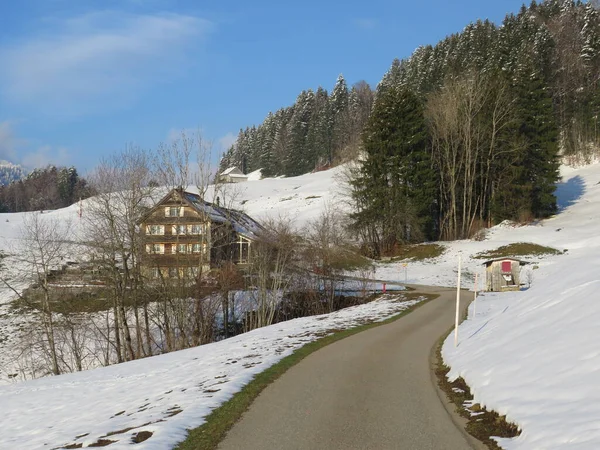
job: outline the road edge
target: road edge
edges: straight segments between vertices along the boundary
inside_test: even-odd
[[[173,450],[215,450],[229,431],[248,409],[263,390],[280,377],[288,370],[299,363],[309,355],[333,343],[351,336],[376,327],[383,326],[396,321],[409,314],[420,307],[439,297],[438,293],[422,293],[412,290],[408,292],[412,295],[424,296],[426,299],[381,322],[374,322],[347,329],[324,337],[306,344],[296,350],[291,354],[259,373],[228,400],[215,409],[205,418],[205,422],[199,426],[188,430],[186,438],[174,446]],[[215,432],[210,428],[218,428]],[[247,400],[242,398],[248,396]]]
[[[484,443],[470,434],[466,428],[468,423],[467,419],[463,417],[456,411],[456,407],[448,397],[446,393],[440,388],[438,381],[438,376],[436,372],[437,365],[441,362],[441,355],[438,355],[438,350],[448,336],[452,331],[454,327],[450,327],[448,331],[444,332],[431,349],[429,357],[430,369],[430,378],[439,399],[451,420],[463,435],[467,441],[471,446],[473,450],[489,450],[489,447]]]

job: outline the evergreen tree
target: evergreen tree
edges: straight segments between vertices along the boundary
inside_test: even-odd
[[[512,159],[496,169],[500,177],[494,193],[493,214],[497,221],[505,219],[526,220],[536,217],[546,217],[556,212],[555,183],[559,178],[558,171],[559,165],[558,128],[552,105],[552,98],[546,84],[534,64],[531,57],[524,55],[514,76],[514,89],[516,122],[507,132],[510,136],[508,145],[515,148]]]
[[[314,157],[311,150],[307,145],[307,138],[309,130],[314,100],[314,93],[310,90],[304,91],[299,95],[294,108],[294,112],[289,123],[289,136],[290,140],[285,163],[285,175],[290,176],[296,176],[310,171],[314,166]]]
[[[397,58],[395,58],[392,63],[392,64],[379,83],[376,90],[377,94],[382,93],[389,88],[400,86],[403,72],[402,65],[401,61]]]
[[[541,77],[534,73],[518,86],[519,91],[517,108],[520,124],[517,135],[522,138],[525,147],[522,158],[523,176],[521,180],[523,184],[531,186],[531,214],[535,217],[546,217],[556,212],[557,208],[554,192],[556,188],[555,184],[559,178],[559,167],[558,128],[554,118],[552,106],[552,99],[544,82]]]
[[[319,87],[316,92],[310,126],[307,137],[307,146],[310,150],[311,156],[314,159],[313,164],[314,167],[322,166],[326,163],[331,152],[332,144],[332,112],[327,91],[323,88]]]
[[[358,175],[353,182],[353,196],[358,210],[352,215],[354,226],[373,247],[375,255],[391,251],[396,244],[405,242],[418,241],[431,236],[431,210],[435,195],[434,181],[428,149],[428,136],[423,111],[423,107],[417,96],[405,88],[390,87],[384,90],[377,98],[370,118],[364,132],[363,145],[366,157]]]
[[[264,176],[270,176],[274,171],[274,151],[276,132],[276,117],[270,111],[262,126],[263,132],[262,146],[260,154],[260,167]]]
[[[79,179],[77,171],[75,167],[72,166],[68,168],[64,167],[59,170],[57,176],[58,192],[61,200],[64,204],[69,205],[75,202],[77,199],[74,198],[75,193]]]
[[[349,98],[349,91],[344,77],[340,73],[330,97],[330,105],[332,117],[332,126],[333,146],[332,150],[328,156],[328,162],[331,164],[336,156],[339,156],[347,144],[347,140],[349,124],[348,110]]]

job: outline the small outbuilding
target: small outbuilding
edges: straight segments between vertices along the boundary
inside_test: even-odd
[[[520,288],[520,268],[527,263],[518,259],[508,257],[506,258],[499,258],[487,261],[484,264],[486,268],[486,290],[491,292],[518,291]]]
[[[235,167],[231,167],[219,174],[219,182],[226,183],[234,183],[245,182],[248,178],[239,168]]]

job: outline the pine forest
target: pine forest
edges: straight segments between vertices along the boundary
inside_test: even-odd
[[[560,162],[576,163],[595,158],[599,144],[600,80],[600,16],[597,2],[551,0],[522,7],[518,13],[508,14],[499,26],[485,19],[470,24],[461,32],[447,37],[434,46],[418,47],[407,60],[394,60],[375,90],[362,81],[350,87],[340,74],[330,94],[324,88],[302,91],[293,105],[268,114],[262,124],[241,130],[235,143],[222,158],[220,169],[235,165],[247,173],[261,168],[263,176],[294,176],[350,161],[356,161],[351,179],[355,210],[351,224],[375,256],[393,252],[395,245],[437,239],[458,239],[471,237],[483,227],[506,220],[528,221],[553,215],[557,208],[554,192]]]

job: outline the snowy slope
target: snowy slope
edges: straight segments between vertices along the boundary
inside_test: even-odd
[[[340,166],[330,170],[287,178],[272,178],[257,180],[256,172],[251,173],[247,182],[227,185],[220,187],[226,189],[225,195],[213,192],[211,186],[207,193],[207,198],[211,199],[215,196],[221,196],[221,202],[233,207],[241,209],[257,220],[272,219],[291,219],[299,229],[308,222],[317,218],[323,210],[325,205],[335,205],[342,208],[346,206],[343,200],[344,189],[343,178],[344,166]]]
[[[301,229],[310,221],[316,219],[327,204],[344,204],[340,201],[341,185],[338,180],[343,167],[328,171],[291,178],[280,178],[259,180],[260,176],[258,172],[252,174],[252,180],[244,183],[226,185],[215,195],[212,185],[207,193],[207,199],[212,200],[219,195],[221,204],[242,209],[257,220],[278,219],[289,219],[293,221],[296,228]],[[19,364],[15,359],[17,344],[22,337],[21,330],[30,317],[12,314],[10,304],[16,295],[2,283],[0,283],[0,385],[13,381],[9,378],[9,374],[21,372]],[[20,243],[20,231],[23,221],[24,213],[8,214],[0,214],[0,252],[17,254]],[[66,208],[54,211],[45,211],[42,216],[45,219],[58,218],[62,221],[70,221],[74,238],[82,233],[85,221],[79,218],[80,205],[76,204]],[[8,269],[8,281],[20,291],[28,286],[31,278],[19,264],[9,258],[6,265]],[[85,256],[77,253],[86,250],[75,248],[71,259],[76,261]],[[84,217],[88,207],[88,200],[84,200],[81,206]],[[165,193],[158,192],[158,197]]]
[[[564,179],[557,192],[562,211],[556,217],[528,226],[501,225],[492,229],[484,241],[443,242],[447,252],[435,260],[409,263],[406,269],[399,263],[377,263],[375,277],[422,284],[453,285],[456,281],[456,264],[459,253],[463,260],[463,287],[472,288],[474,273],[483,274],[481,260],[470,258],[474,254],[514,242],[532,242],[568,251],[560,256],[528,258],[540,268],[533,271],[533,284],[529,291],[479,297],[477,311],[460,328],[460,346],[456,350],[449,340],[443,348],[444,359],[452,366],[451,376],[462,375],[472,387],[477,401],[507,415],[525,430],[519,438],[502,441],[504,448],[600,448],[600,412],[599,391],[595,387],[600,374],[600,354],[597,328],[600,306],[594,295],[600,284],[598,247],[600,240],[600,164],[580,169],[563,168]],[[228,397],[231,391],[224,387],[213,397],[204,396],[196,385],[197,397],[170,397],[154,377],[166,376],[159,367],[171,366],[182,367],[181,376],[170,372],[169,384],[189,390],[192,379],[210,386],[220,373],[207,372],[206,379],[199,380],[193,361],[215,361],[220,343],[188,351],[95,371],[0,387],[0,403],[5,414],[2,430],[15,429],[0,446],[11,448],[18,442],[41,443],[45,430],[38,435],[32,429],[55,416],[72,422],[73,426],[52,429],[53,443],[69,443],[78,434],[93,431],[86,443],[105,433],[155,420],[166,415],[169,408],[184,403],[189,415],[178,414],[159,431],[163,425],[153,424],[156,436],[147,442],[163,442],[159,436],[180,435],[191,422],[197,424],[215,399]],[[220,193],[223,202],[242,208],[256,219],[288,217],[300,228],[318,216],[326,205],[346,207],[342,197],[343,185],[339,182],[341,169],[291,178],[256,180],[227,187],[230,192]],[[19,318],[6,315],[6,305],[13,295],[0,285],[0,384],[2,380],[3,354],[16,338]],[[0,214],[0,251],[18,240],[18,228],[22,214]],[[20,405],[34,405],[36,395],[61,407],[46,414],[34,407],[30,413]],[[46,214],[72,219],[76,229],[79,225],[76,206]],[[113,400],[115,408],[93,394],[95,382],[111,387],[100,389],[104,396]],[[140,399],[127,396],[138,381],[149,392]],[[69,407],[59,402],[62,396],[73,401],[80,415],[66,416]],[[97,405],[102,413],[97,416],[84,409],[84,404]],[[227,371],[227,379],[245,379],[252,369],[237,375]],[[14,277],[26,285],[19,267],[11,267]],[[118,421],[107,420],[122,409],[134,416],[120,415]],[[144,410],[147,397],[156,407]],[[37,448],[33,444],[16,448]],[[123,402],[115,399],[123,395]]]
[[[469,318],[460,327],[460,343],[456,349],[451,335],[443,346],[443,357],[452,368],[449,377],[462,376],[471,387],[476,401],[495,410],[520,426],[523,431],[519,437],[499,441],[504,449],[600,449],[600,355],[599,338],[600,302],[598,296],[600,285],[600,166],[595,165],[577,170],[566,170],[559,194],[564,211],[537,226],[523,227],[515,230],[499,229],[494,232],[493,240],[515,239],[536,242],[568,250],[567,254],[556,257],[540,265],[530,289],[522,292],[495,294],[488,293],[478,298],[476,308],[471,304]]]

